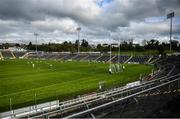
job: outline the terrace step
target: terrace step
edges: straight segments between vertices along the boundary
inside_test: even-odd
[[[96,60],[96,61],[102,57],[104,55],[100,55]]]
[[[152,55],[148,60],[147,63],[149,63],[153,57]]]
[[[1,52],[0,53],[0,59],[4,59],[4,58]]]
[[[111,59],[111,61],[117,56],[113,56],[112,58],[107,61],[108,62],[110,62]]]
[[[28,58],[29,54],[28,52],[26,53],[22,56],[23,60],[24,58]]]
[[[130,58],[125,61],[125,63],[126,63],[131,60],[133,56],[130,57]]]
[[[11,51],[10,51],[12,56],[13,56],[14,59],[16,59],[16,58],[13,52]]]

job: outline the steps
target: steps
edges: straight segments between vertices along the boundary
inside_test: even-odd
[[[16,58],[13,52],[11,51],[10,50],[12,57],[13,55],[13,59],[17,59]]]
[[[0,53],[0,59],[4,59],[4,58],[1,52]]]
[[[125,61],[125,63],[129,62],[132,58],[133,56],[130,57],[130,58]]]

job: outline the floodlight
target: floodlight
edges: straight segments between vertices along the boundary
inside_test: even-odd
[[[80,41],[79,43],[80,39],[80,35],[81,27],[77,27],[76,29],[78,33],[78,55],[80,51]]]
[[[80,31],[81,29],[81,27],[79,27],[75,30]]]
[[[38,33],[34,33],[34,35],[36,38],[36,54],[37,52],[37,37],[39,34]]]
[[[172,33],[172,19],[174,16],[174,12],[170,12],[172,13],[167,14],[167,19],[170,19],[170,52],[171,54],[172,47],[171,43]]]

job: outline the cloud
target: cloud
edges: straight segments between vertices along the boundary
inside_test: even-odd
[[[31,22],[32,26],[33,26],[39,30],[41,31],[43,30],[48,32],[61,31],[67,33],[73,33],[75,32],[77,27],[78,27],[78,24],[74,21],[71,19],[66,18],[64,19],[47,19],[43,21],[39,20],[40,21],[35,21]]]
[[[76,0],[76,3],[71,0],[27,0],[1,0],[0,3],[0,17],[3,19],[23,19],[32,21],[33,20],[42,20],[50,16],[57,17],[69,17],[73,19],[80,20],[80,19],[85,22],[87,22],[94,19],[100,12],[100,9],[96,4],[95,0]]]
[[[169,21],[164,18],[166,18],[166,14],[173,10],[175,13],[175,19],[173,23],[173,32],[175,37],[179,37],[180,32],[180,28],[178,23],[180,18],[180,0],[102,0],[60,0],[0,0],[0,38],[1,42],[7,41],[7,40],[12,42],[21,41],[26,42],[33,41],[34,37],[32,33],[37,32],[39,33],[39,40],[41,43],[46,42],[63,42],[64,40],[68,40],[75,41],[77,38],[76,27],[80,26],[82,28],[81,32],[81,36],[93,42],[109,42],[108,38],[110,32],[112,35],[112,39],[116,39],[120,38],[126,40],[130,38],[139,39],[145,39],[153,37],[157,37],[162,39],[168,35],[169,31]]]

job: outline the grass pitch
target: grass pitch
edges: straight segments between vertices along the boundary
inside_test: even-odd
[[[100,81],[105,81],[104,88],[109,88],[115,86],[125,85],[127,83],[132,82],[138,80],[140,74],[145,75],[151,72],[153,67],[148,65],[138,64],[125,64],[126,68],[123,72],[116,74],[109,75],[108,70],[109,65],[105,63],[85,62],[67,62],[47,60],[5,60],[0,62],[0,111],[9,110],[9,101],[11,97],[12,103],[12,108],[17,108],[19,107],[31,105],[35,103],[35,94],[36,96],[36,103],[40,103],[52,100],[57,100],[55,99],[63,100],[87,93],[93,92],[94,91],[98,91],[98,86]],[[32,64],[34,64],[34,70]]]

